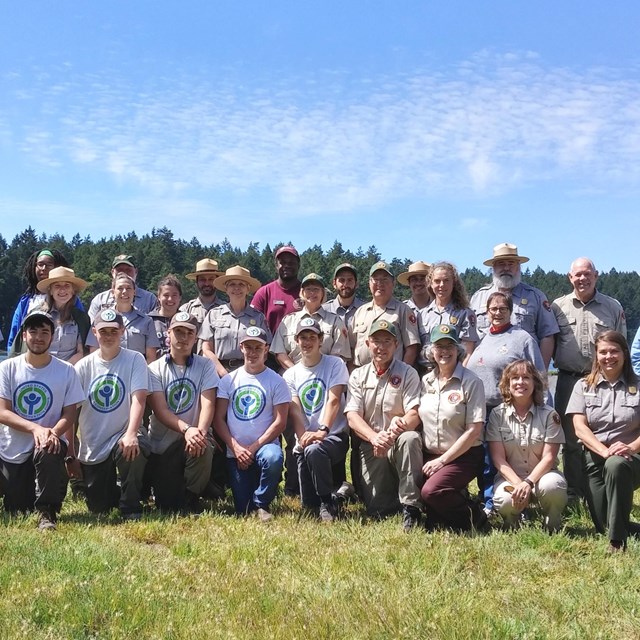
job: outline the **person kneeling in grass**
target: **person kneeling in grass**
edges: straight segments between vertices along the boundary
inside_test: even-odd
[[[276,373],[265,365],[269,347],[267,334],[263,328],[251,326],[246,328],[239,342],[245,365],[220,379],[214,422],[216,432],[227,446],[227,461],[236,514],[240,515],[255,512],[262,522],[271,520],[270,505],[276,494],[283,468],[283,452],[278,438],[285,429],[291,397],[286,382]]]
[[[179,312],[172,317],[168,330],[169,352],[149,365],[152,390],[149,400],[152,410],[149,428],[151,451],[148,468],[157,507],[162,510],[199,513],[203,510],[199,500],[209,481],[213,457],[213,442],[210,430],[214,418],[216,392],[219,382],[219,377],[212,362],[207,358],[191,354],[197,338],[198,320],[188,312]]]
[[[301,361],[285,371],[283,376],[289,387],[292,397],[290,408],[297,444],[293,451],[297,461],[302,506],[311,509],[319,508],[320,519],[324,522],[332,522],[337,515],[337,504],[332,495],[334,488],[333,468],[340,463],[343,467],[348,447],[348,434],[347,421],[344,412],[344,394],[349,378],[347,367],[340,357],[320,353],[324,333],[315,318],[307,317],[300,320],[296,329],[295,340],[301,353]]]
[[[86,485],[86,499],[89,510],[94,513],[106,513],[117,506],[125,520],[136,520],[141,517],[143,476],[149,453],[148,437],[142,426],[146,398],[149,392],[149,372],[143,355],[138,352],[120,347],[125,328],[122,315],[113,309],[102,309],[94,319],[92,330],[98,344],[98,349],[75,365],[87,398],[81,405],[78,426],[80,444],[78,454],[79,468],[74,460],[70,466],[70,476],[84,477]]]

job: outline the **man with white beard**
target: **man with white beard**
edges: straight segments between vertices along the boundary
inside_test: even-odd
[[[509,243],[503,243],[494,247],[492,258],[482,263],[493,268],[493,282],[480,288],[472,297],[470,305],[477,317],[477,331],[481,338],[488,332],[490,323],[487,312],[487,301],[490,295],[497,291],[511,294],[513,301],[513,311],[510,323],[525,330],[538,342],[545,366],[548,367],[554,350],[554,337],[559,331],[557,322],[546,295],[538,289],[521,281],[521,264],[529,261],[529,257],[519,256],[517,246]]]

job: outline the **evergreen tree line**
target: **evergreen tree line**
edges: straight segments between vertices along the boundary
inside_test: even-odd
[[[0,234],[0,326],[7,337],[13,312],[19,298],[24,291],[23,267],[32,252],[45,248],[56,249],[63,253],[77,274],[90,284],[80,297],[87,308],[93,296],[110,287],[110,274],[112,259],[120,253],[134,256],[138,270],[138,282],[143,287],[155,292],[159,279],[170,273],[177,274],[183,285],[183,302],[197,296],[196,284],[183,276],[195,270],[196,262],[204,257],[216,258],[222,271],[239,263],[263,284],[276,278],[274,253],[281,244],[272,247],[268,244],[261,249],[258,242],[251,242],[245,251],[234,246],[226,239],[219,244],[204,245],[195,237],[188,241],[177,239],[166,226],[139,237],[133,231],[125,236],[118,235],[94,241],[88,236],[83,238],[77,233],[69,242],[61,234],[39,235],[29,226],[9,243]],[[413,259],[383,257],[375,246],[353,252],[343,249],[341,242],[335,241],[331,248],[325,251],[320,245],[314,245],[301,253],[301,276],[314,272],[324,277],[330,288],[334,267],[343,262],[353,263],[359,274],[358,296],[365,299],[370,299],[367,283],[369,267],[378,260],[384,259],[391,264],[396,274],[406,270]],[[598,290],[620,301],[625,309],[630,341],[640,324],[640,276],[635,272],[618,272],[613,269],[599,276]],[[546,272],[539,266],[533,270],[523,270],[523,280],[544,291],[550,301],[571,291],[566,274],[553,271]],[[470,295],[490,280],[490,270],[473,268],[460,272]],[[396,285],[396,296],[404,300],[410,295],[407,288]],[[430,255],[417,257],[429,261]],[[567,263],[577,256],[567,256]]]

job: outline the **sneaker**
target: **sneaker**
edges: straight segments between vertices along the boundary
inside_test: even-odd
[[[421,512],[417,507],[413,506],[405,505],[403,508],[403,518],[402,525],[404,532],[408,532],[420,524],[421,516]]]
[[[57,518],[53,512],[40,512],[40,516],[38,526],[39,531],[51,531],[56,530],[56,526]]]
[[[268,510],[259,507],[255,512],[257,517],[261,522],[265,523],[270,521],[273,517],[273,516]]]
[[[336,506],[332,503],[322,502],[320,506],[319,513],[319,517],[322,523],[331,523],[336,519],[337,515],[337,511]]]
[[[337,498],[343,501],[353,500],[356,498],[356,494],[355,487],[351,483],[344,481],[335,493]]]
[[[614,540],[610,540],[609,545],[607,549],[607,554],[611,555],[620,553],[624,553],[626,550],[626,541]]]

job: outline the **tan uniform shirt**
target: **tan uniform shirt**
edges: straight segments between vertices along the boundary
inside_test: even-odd
[[[423,441],[425,449],[432,454],[442,454],[449,450],[465,432],[468,424],[480,422],[484,424],[486,407],[484,388],[480,379],[472,372],[466,369],[459,363],[450,379],[441,386],[435,370],[423,376],[419,412],[423,427]],[[471,446],[478,446],[482,444],[479,437]]]
[[[347,330],[342,320],[335,314],[321,308],[317,312],[310,314],[305,309],[288,314],[283,318],[275,334],[270,350],[273,354],[285,353],[296,365],[301,359],[301,353],[295,339],[295,332],[300,321],[306,317],[312,317],[318,322],[323,332],[323,341],[320,349],[323,354],[339,356],[346,360],[351,360],[351,349],[349,345]]]
[[[566,414],[582,414],[586,416],[589,427],[599,441],[608,446],[616,442],[629,444],[640,436],[640,396],[637,385],[627,385],[622,377],[613,386],[601,376],[594,388],[588,388],[585,380],[579,380],[575,386],[566,410]]]
[[[594,297],[586,303],[581,302],[574,292],[558,298],[552,304],[552,309],[556,317],[560,331],[557,335],[554,362],[558,368],[574,373],[585,373],[591,370],[594,353],[595,337],[600,333],[606,330],[615,330],[620,332],[626,337],[627,330],[625,317],[621,304],[613,298],[596,291]]]
[[[239,341],[246,328],[252,326],[258,326],[266,331],[268,339],[272,339],[264,315],[247,304],[241,314],[235,315],[229,304],[227,303],[211,309],[207,314],[201,327],[198,338],[203,341],[211,340],[213,350],[219,360],[244,360],[239,347]]]
[[[520,478],[525,477],[535,468],[542,458],[544,443],[565,443],[565,438],[558,413],[552,408],[546,405],[542,406],[533,406],[523,420],[519,418],[513,406],[503,403],[491,411],[486,433],[486,440],[502,442],[505,450],[506,461]],[[557,460],[553,467],[557,468]]]
[[[198,321],[199,325],[202,325],[205,317],[210,310],[222,304],[222,302],[216,294],[212,303],[205,306],[199,297],[188,301],[180,306],[179,311],[187,312],[193,315]]]
[[[353,323],[349,328],[349,334],[354,363],[357,367],[371,362],[370,351],[366,344],[370,327],[375,320],[383,319],[396,326],[398,330],[398,346],[394,355],[398,360],[402,360],[406,348],[420,343],[417,315],[404,303],[392,297],[384,309],[379,308],[371,301],[366,303],[359,307],[354,316]]]
[[[353,411],[361,415],[365,421],[374,431],[378,432],[389,428],[392,418],[404,416],[412,408],[417,408],[420,397],[420,380],[416,371],[408,365],[394,358],[389,368],[382,375],[378,376],[374,366],[370,363],[353,371],[349,380],[347,400],[345,412]]]

